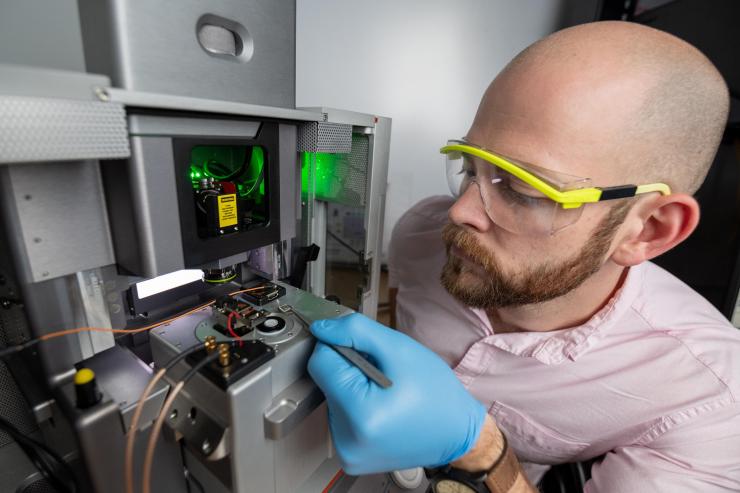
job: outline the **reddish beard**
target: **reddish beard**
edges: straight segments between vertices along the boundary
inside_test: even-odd
[[[557,264],[551,262],[523,268],[517,275],[506,274],[494,255],[479,244],[474,235],[461,227],[450,223],[446,225],[442,233],[447,249],[447,261],[441,273],[441,282],[448,292],[463,303],[471,307],[489,310],[498,308],[542,303],[562,296],[575,289],[602,267],[616,230],[626,217],[629,208],[624,204],[613,208],[596,228],[594,234],[577,254]],[[459,257],[449,252],[453,246],[481,269],[475,269],[468,265]]]

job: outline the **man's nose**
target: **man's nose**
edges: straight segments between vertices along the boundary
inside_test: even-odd
[[[459,226],[465,226],[479,232],[486,232],[490,230],[493,224],[485,209],[477,183],[472,183],[450,208],[448,215],[451,222]]]

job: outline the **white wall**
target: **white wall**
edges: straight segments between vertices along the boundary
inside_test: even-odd
[[[384,246],[386,252],[392,227],[405,210],[424,197],[447,192],[439,149],[448,139],[462,137],[469,127],[482,94],[491,80],[515,54],[534,41],[555,30],[563,20],[563,0],[297,0],[297,76],[296,93],[298,106],[326,106],[386,116],[393,118]]]

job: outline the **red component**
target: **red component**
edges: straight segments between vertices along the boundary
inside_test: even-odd
[[[218,181],[220,182],[215,182],[220,185],[222,189],[224,194],[236,194],[236,192],[237,188],[235,183],[234,182],[226,181]]]
[[[234,311],[233,311],[231,312],[230,312],[227,318],[227,329],[229,333],[234,339],[238,339],[240,341],[239,345],[242,346],[243,342],[240,337],[236,334],[232,326],[232,321],[234,317],[239,317],[238,313]]]
[[[340,469],[331,480],[327,486],[326,486],[322,492],[323,493],[329,493],[333,487],[337,482],[344,474],[344,470]]]

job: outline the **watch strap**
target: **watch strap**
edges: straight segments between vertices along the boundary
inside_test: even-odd
[[[505,435],[502,432],[503,444],[503,449],[501,454],[495,463],[488,471],[486,475],[487,480],[486,484],[491,493],[507,493],[515,483],[520,472],[517,458],[513,451],[509,446]]]

